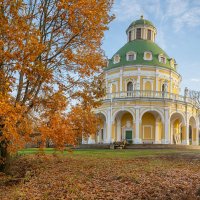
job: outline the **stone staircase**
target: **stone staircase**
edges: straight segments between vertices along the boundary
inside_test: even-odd
[[[199,149],[200,151],[200,146],[190,145],[183,145],[167,144],[126,144],[125,149]],[[110,149],[110,144],[82,144],[78,146],[77,145],[76,149]]]

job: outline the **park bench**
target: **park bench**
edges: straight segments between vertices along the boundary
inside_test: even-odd
[[[112,142],[114,143],[110,145],[110,149],[124,149],[126,145],[127,142],[125,141],[121,141],[123,142]]]

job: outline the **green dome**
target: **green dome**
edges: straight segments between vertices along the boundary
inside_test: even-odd
[[[152,66],[163,67],[175,70],[175,69],[170,66],[170,60],[169,56],[165,53],[165,51],[160,48],[157,44],[149,40],[134,40],[125,44],[122,48],[118,50],[113,57],[109,61],[108,67],[105,69],[107,70],[115,68],[124,66],[137,65],[147,65]],[[136,53],[136,60],[128,61],[127,62],[126,55],[127,53],[132,51]],[[145,52],[148,51],[152,53],[152,60],[144,60],[144,52]],[[166,58],[166,64],[159,62],[159,58],[157,57],[161,54],[163,54]],[[115,64],[114,63],[114,57],[115,55],[119,55],[120,57],[120,62]]]
[[[130,24],[126,32],[132,27],[138,25],[145,25],[152,26],[154,29],[155,27],[152,22],[148,21],[150,20],[143,19],[143,16],[141,16],[141,19],[134,21]]]

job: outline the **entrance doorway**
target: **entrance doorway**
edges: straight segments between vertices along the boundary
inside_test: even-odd
[[[125,134],[125,138],[128,143],[131,144],[132,142],[132,130],[126,130]]]

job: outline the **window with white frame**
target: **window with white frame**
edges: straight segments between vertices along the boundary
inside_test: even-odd
[[[120,56],[119,55],[115,55],[114,58],[114,62],[113,60],[114,64],[121,62],[120,61]]]
[[[126,57],[127,61],[131,61],[136,60],[136,53],[134,52],[128,52],[126,55]]]
[[[133,91],[133,83],[132,82],[128,82],[127,87],[127,91]]]
[[[159,62],[165,64],[166,64],[166,57],[162,54],[160,54],[159,57]]]
[[[148,61],[151,60],[152,60],[152,52],[147,51],[143,53],[145,54],[144,55],[143,59]]]

